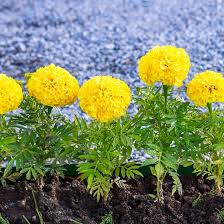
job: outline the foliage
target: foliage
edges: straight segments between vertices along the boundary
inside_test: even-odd
[[[201,195],[199,195],[199,196],[195,198],[192,202],[192,208],[196,207],[201,201]]]
[[[194,103],[203,107],[207,104],[208,110],[200,110],[195,106],[179,98],[177,90],[173,90],[173,86],[180,87],[189,70],[190,61],[186,52],[182,49],[171,46],[157,46],[140,59],[139,64],[140,77],[145,83],[150,84],[161,81],[161,86],[137,88],[134,101],[138,110],[132,117],[125,115],[131,100],[131,92],[128,86],[123,81],[106,76],[98,76],[88,81],[79,89],[78,82],[64,69],[51,65],[40,69],[34,74],[27,75],[28,92],[35,98],[25,95],[17,113],[3,114],[18,107],[20,100],[12,107],[7,103],[14,101],[18,94],[14,94],[9,84],[1,93],[1,99],[4,107],[0,116],[0,157],[1,163],[7,162],[6,169],[1,168],[0,182],[4,185],[9,181],[16,181],[20,176],[24,176],[27,180],[37,180],[41,182],[46,174],[64,176],[64,163],[78,163],[78,171],[81,179],[87,183],[87,189],[98,201],[102,198],[106,203],[110,191],[115,184],[121,188],[125,188],[127,179],[135,178],[142,175],[139,171],[140,166],[149,166],[150,172],[157,179],[156,196],[157,201],[163,202],[163,181],[168,175],[173,181],[172,195],[176,192],[182,195],[182,186],[178,172],[180,166],[193,166],[196,173],[214,181],[216,193],[221,194],[223,189],[224,159],[224,114],[223,109],[217,109],[213,111],[213,102],[223,102],[224,96],[224,79],[221,74],[206,71],[191,81],[187,86],[187,94]],[[75,101],[78,95],[79,105],[94,120],[88,121],[75,115],[73,123],[50,106],[63,106]],[[150,156],[141,165],[129,160],[134,149],[143,150]],[[3,87],[8,79],[2,78],[1,84]],[[22,101],[22,89],[19,85],[20,98]],[[174,92],[177,97],[172,97]],[[17,87],[17,82],[13,80]]]
[[[203,141],[198,148],[198,154],[194,157],[191,160],[194,167],[194,172],[198,174],[206,177],[210,180],[214,180],[215,184],[215,190],[220,194],[222,190],[223,184],[224,162],[224,117],[223,111],[217,110],[201,117],[197,119],[200,120],[200,127],[197,128],[198,132],[202,137]]]
[[[102,220],[100,224],[113,224],[113,217],[112,212],[109,212],[109,213],[104,216],[103,216]]]
[[[98,201],[99,201],[101,197],[106,201],[110,190],[113,186],[114,183],[121,187],[125,186],[123,178],[133,178],[137,175],[143,175],[138,170],[139,166],[134,162],[127,162],[131,155],[134,142],[137,136],[133,135],[133,124],[128,117],[123,117],[125,118],[109,123],[92,122],[88,124],[81,122],[77,119],[75,120],[81,129],[79,140],[82,144],[78,146],[83,149],[83,154],[79,156],[81,161],[78,166],[78,171],[80,172],[82,180],[87,179],[87,188],[94,197],[95,195]]]
[[[17,177],[24,174],[28,180],[35,180],[49,172],[53,174],[63,175],[63,165],[65,160],[71,160],[70,153],[72,151],[74,156],[74,147],[68,144],[69,139],[73,139],[73,132],[75,128],[63,115],[52,113],[52,108],[40,104],[31,97],[27,96],[21,106],[22,111],[20,113],[8,115],[7,119],[1,118],[2,133],[1,137],[8,134],[7,138],[3,138],[0,143],[1,155],[2,159],[9,161],[1,179],[4,185],[7,179],[12,181]],[[11,174],[14,166],[16,171],[13,175]],[[46,163],[50,163],[50,167],[46,168]]]
[[[217,209],[217,215],[218,219],[220,222],[224,222],[224,208],[220,209],[221,210]]]
[[[189,103],[176,98],[169,98],[169,88],[165,86],[163,90],[159,87],[146,88],[138,89],[137,96],[134,100],[138,106],[138,111],[134,118],[135,124],[135,134],[141,137],[141,141],[136,141],[135,147],[140,150],[144,149],[145,151],[150,157],[142,164],[143,166],[150,165],[151,172],[157,179],[157,200],[163,201],[163,191],[162,186],[164,179],[169,174],[173,180],[173,187],[172,191],[173,195],[177,190],[180,195],[182,192],[182,185],[177,171],[179,167],[188,156],[191,151],[195,151],[196,143],[201,142],[201,137],[194,135],[194,125],[193,118],[196,111]]]
[[[10,224],[8,220],[2,217],[1,213],[0,215],[0,224]]]

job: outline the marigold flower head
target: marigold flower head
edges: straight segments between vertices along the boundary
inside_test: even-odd
[[[131,101],[131,91],[126,83],[116,78],[109,76],[95,76],[89,80],[84,83],[80,89],[78,97],[80,101],[79,104],[82,110],[92,118],[98,120],[102,122],[107,122],[118,118],[125,114],[126,109],[127,109]]]
[[[193,101],[195,105],[199,106],[204,107],[209,103],[218,102],[224,102],[224,79],[221,73],[217,73],[212,71],[207,71],[200,73],[195,75],[195,76],[187,85],[187,94],[189,98]]]
[[[165,85],[179,87],[183,85],[183,82],[187,75],[190,68],[190,59],[186,51],[182,48],[177,48],[173,46],[157,46],[148,51],[146,55],[142,56],[138,62],[138,69],[139,75],[143,82],[149,85],[153,85],[156,82],[161,82]]]
[[[19,83],[12,78],[10,77],[8,77],[4,74],[0,74],[0,114],[3,114],[13,110],[17,109],[22,101],[23,97],[22,87],[21,87]]]
[[[29,95],[33,96],[35,98],[40,102],[45,105],[53,107],[54,106],[63,106],[71,104],[77,99],[79,88],[78,82],[76,78],[72,76],[69,72],[62,68],[51,63],[49,66],[39,68],[36,72],[32,73],[30,77],[27,82],[27,87]]]

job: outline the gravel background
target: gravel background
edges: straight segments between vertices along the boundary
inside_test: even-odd
[[[132,87],[140,84],[136,69],[137,59],[153,46],[170,44],[185,48],[190,54],[192,65],[189,78],[196,72],[200,72],[206,69],[211,69],[224,73],[224,0],[152,0],[148,1],[134,0],[40,0],[0,0],[0,72],[19,78],[26,72],[31,72],[41,66],[54,63],[65,68],[78,78],[80,85],[86,78],[99,74],[111,74],[124,80]],[[80,113],[74,106],[61,110],[67,114]]]
[[[190,75],[208,69],[224,72],[224,1],[220,0],[171,0],[156,0],[152,1],[129,0],[57,0],[0,0],[0,72],[21,78],[23,73],[32,71],[41,66],[54,63],[67,69],[80,80],[81,84],[85,78],[98,74],[111,74],[121,78],[133,86],[139,82],[136,70],[136,60],[150,48],[158,44],[170,44],[186,48],[190,55],[192,63]]]

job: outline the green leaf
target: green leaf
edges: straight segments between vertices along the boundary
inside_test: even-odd
[[[43,170],[41,170],[41,168],[37,166],[34,167],[37,172],[42,176],[46,175],[45,174]]]
[[[121,140],[122,144],[126,146],[127,144],[127,140],[125,135],[120,135]]]
[[[133,134],[128,136],[130,136],[130,137],[137,141],[141,141],[141,137],[139,135],[135,135]]]
[[[150,167],[151,174],[154,176],[156,176],[156,174],[155,167]]]
[[[120,173],[120,168],[118,166],[115,170],[115,176],[118,177]]]
[[[145,160],[142,164],[142,166],[146,166],[155,164],[158,160],[158,158],[149,158]]]
[[[2,145],[3,146],[4,145],[8,145],[16,142],[17,140],[15,136],[11,136],[7,137],[3,137],[5,138],[0,141],[0,147]]]
[[[87,154],[83,155],[80,155],[79,158],[85,160],[95,160],[97,158],[96,155],[90,154],[87,155]]]
[[[164,168],[162,164],[160,163],[156,164],[155,167],[156,177],[159,179],[163,176],[164,172]]]
[[[157,151],[161,151],[161,148],[157,145],[150,143],[148,143],[147,146],[152,149]]]
[[[194,163],[190,161],[184,161],[180,164],[184,167],[192,166]]]
[[[214,144],[214,150],[217,150],[224,149],[224,144]]]
[[[175,157],[171,155],[167,155],[163,157],[162,158],[162,162],[165,167],[168,167],[172,169],[177,170],[178,166],[177,162],[178,163]]]
[[[133,173],[142,177],[145,177],[143,175],[140,171],[136,170],[132,170],[132,174]]]
[[[26,175],[26,179],[29,180],[31,180],[31,171],[30,168]]]
[[[94,176],[95,175],[91,174],[88,176],[87,183],[88,183],[87,185],[87,189],[88,191],[91,187],[93,182]]]
[[[159,156],[159,152],[154,150],[146,150],[144,151],[147,155],[154,156],[158,157]]]
[[[124,179],[126,175],[125,176],[125,171],[124,167],[121,167],[121,174]]]
[[[33,169],[31,167],[31,171],[32,175],[36,181],[38,174],[37,176],[37,172]]]
[[[127,162],[125,165],[125,167],[131,167],[137,163],[135,162]]]
[[[98,163],[97,168],[101,173],[102,171],[102,174],[110,174],[110,172],[104,165],[100,164],[99,165]]]
[[[3,177],[6,177],[11,171],[13,167],[14,163],[14,159],[11,159],[9,163],[7,165],[4,171]]]

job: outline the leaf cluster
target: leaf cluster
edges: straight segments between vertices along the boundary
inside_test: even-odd
[[[71,160],[70,153],[71,151],[75,152],[74,148],[69,143],[68,145],[69,139],[73,139],[73,134],[75,126],[62,115],[52,112],[52,108],[42,105],[32,98],[27,95],[21,106],[19,113],[9,115],[5,118],[1,117],[1,127],[0,147],[2,160],[8,161],[8,163],[1,178],[3,185],[6,180],[15,181],[18,176],[25,175],[27,180],[35,180],[49,172],[52,174],[55,173],[63,175],[63,165],[66,160]],[[51,164],[47,169],[46,164]],[[11,172],[15,169],[15,172]]]
[[[188,166],[194,164],[195,168],[195,172],[206,175],[209,168],[208,164],[203,163],[206,153],[208,158],[214,162],[214,157],[210,154],[215,150],[211,148],[215,145],[222,148],[220,144],[223,142],[223,127],[219,120],[217,124],[214,120],[215,119],[209,120],[207,112],[201,112],[195,107],[177,97],[172,97],[170,92],[168,92],[168,100],[164,99],[164,93],[160,87],[148,87],[146,88],[137,89],[137,93],[135,98],[135,102],[138,106],[138,111],[134,118],[135,126],[135,134],[141,137],[141,141],[135,141],[135,147],[139,150],[143,150],[149,155],[149,159],[143,162],[142,166],[150,165],[150,171],[157,179],[157,199],[163,201],[162,183],[168,174],[173,180],[173,187],[172,191],[173,195],[177,190],[180,195],[182,192],[182,187],[178,172],[179,166]],[[210,140],[209,135],[213,135],[216,134],[216,139]],[[220,173],[223,173],[223,165],[220,171]],[[218,161],[224,165],[223,161]],[[199,166],[200,163],[204,167]]]
[[[81,147],[84,153],[78,157],[81,161],[78,166],[78,171],[80,172],[82,180],[87,179],[87,188],[99,201],[101,197],[106,201],[110,190],[113,186],[113,184],[117,184],[119,186],[123,186],[121,178],[133,178],[137,175],[143,175],[138,171],[139,167],[135,162],[127,162],[132,153],[133,145],[137,137],[133,133],[133,124],[127,116],[123,118],[109,123],[92,122],[84,127],[80,133],[79,138],[79,142],[81,142],[80,149]]]

